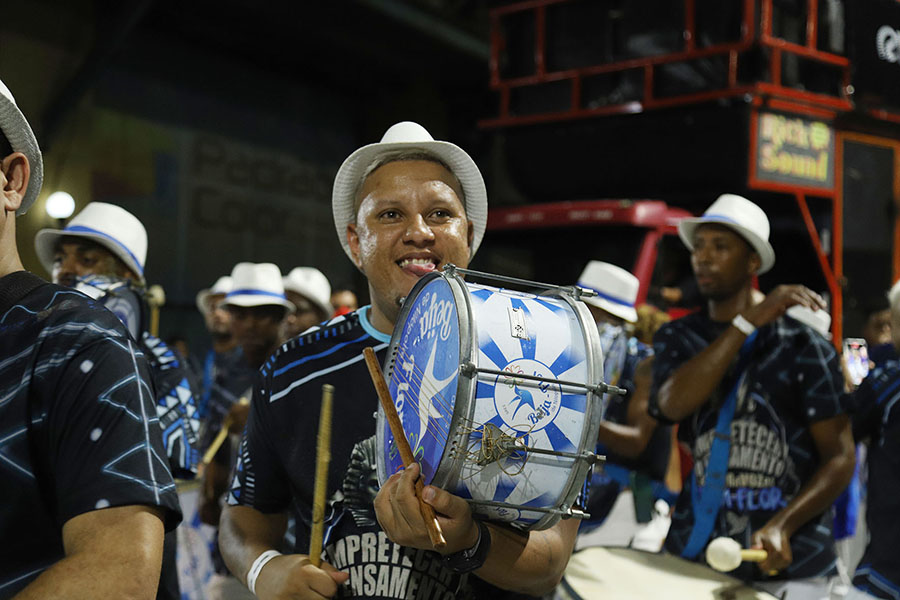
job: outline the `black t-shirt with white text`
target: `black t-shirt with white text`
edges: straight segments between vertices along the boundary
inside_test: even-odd
[[[390,541],[377,523],[373,503],[379,487],[376,471],[375,418],[378,402],[361,350],[371,346],[383,362],[390,337],[375,330],[365,317],[368,306],[356,312],[336,318],[285,343],[261,368],[254,390],[249,420],[241,444],[228,504],[249,506],[265,513],[287,511],[297,520],[294,552],[308,554],[322,384],[334,385],[333,425],[323,559],[338,569],[350,573],[350,580],[339,589],[340,598],[449,599],[470,596],[499,600],[510,596],[472,575],[459,575],[444,568],[441,556],[435,552],[402,547]]]

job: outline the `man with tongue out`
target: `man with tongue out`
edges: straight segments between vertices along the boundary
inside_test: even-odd
[[[487,196],[479,168],[465,152],[449,142],[436,141],[418,123],[402,122],[390,127],[380,143],[363,146],[346,159],[336,177],[333,194],[335,226],[345,252],[368,279],[371,305],[327,322],[282,346],[260,370],[227,509],[223,512],[219,544],[230,570],[260,598],[366,597],[371,598],[452,598],[469,595],[495,599],[548,592],[559,581],[573,547],[577,523],[565,520],[545,531],[517,534],[475,522],[465,500],[427,485],[423,496],[435,509],[448,545],[439,553],[432,549],[414,492],[418,464],[390,478],[379,491],[375,467],[375,420],[371,417],[379,404],[360,351],[371,346],[382,362],[403,300],[420,278],[451,263],[465,267],[481,242],[487,218]],[[319,403],[322,383],[334,384],[334,420],[322,566],[314,567],[308,559]],[[295,517],[297,535],[291,548],[280,545],[288,515]]]

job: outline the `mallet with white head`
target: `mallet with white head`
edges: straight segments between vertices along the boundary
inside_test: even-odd
[[[742,561],[755,562],[763,562],[767,557],[767,551],[760,549],[743,549],[737,541],[727,537],[718,537],[710,542],[706,549],[705,557],[708,564],[714,569],[721,572],[727,572],[732,571],[738,567]]]

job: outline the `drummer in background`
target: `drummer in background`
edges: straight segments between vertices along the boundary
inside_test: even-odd
[[[481,242],[487,218],[487,198],[482,177],[472,159],[456,145],[435,140],[417,123],[403,122],[390,127],[380,142],[358,149],[344,163],[336,176],[333,194],[335,225],[345,251],[367,278],[372,304],[334,320],[286,343],[263,367],[254,395],[231,494],[221,521],[220,546],[231,571],[241,580],[253,584],[258,598],[334,597],[341,585],[341,596],[377,598],[456,598],[473,591],[477,597],[503,599],[505,590],[541,595],[553,588],[560,579],[574,545],[577,521],[562,521],[550,529],[521,534],[476,523],[465,500],[427,485],[423,496],[436,510],[447,544],[442,555],[432,549],[413,489],[420,470],[416,464],[391,477],[379,492],[375,466],[376,453],[374,412],[379,404],[360,351],[372,346],[382,361],[400,309],[400,302],[420,278],[450,263],[465,267]],[[320,569],[312,566],[308,558],[319,405],[322,383],[334,384],[334,421],[326,514],[325,561]],[[296,545],[285,555],[278,554],[289,510],[297,519]]]
[[[604,380],[627,390],[626,396],[607,394],[604,399],[607,404],[604,419],[600,425],[598,453],[607,455],[607,463],[592,478],[588,507],[592,522],[602,522],[608,516],[622,488],[639,485],[650,488],[650,479],[635,476],[634,470],[645,472],[658,482],[665,478],[671,446],[671,426],[657,427],[657,421],[646,412],[652,371],[652,349],[629,334],[625,325],[637,322],[636,301],[640,283],[635,276],[620,267],[600,261],[589,261],[578,280],[578,286],[595,291],[597,296],[586,298],[585,302],[598,326],[602,351]],[[636,513],[641,518],[651,516],[650,495],[633,489]],[[646,506],[637,506],[639,498]],[[657,537],[662,543],[663,532]]]
[[[231,315],[223,303],[225,297],[233,288],[233,279],[229,276],[222,276],[209,288],[201,290],[196,297],[196,305],[203,316],[206,327],[211,339],[211,345],[204,357],[202,371],[202,393],[198,411],[202,421],[199,449],[204,452],[216,434],[227,411],[237,400],[240,394],[251,385],[253,369],[244,361],[242,351],[231,331]]]
[[[250,381],[238,379],[229,383],[230,387],[237,390],[230,398],[223,395],[224,402],[211,417],[210,439],[215,438],[223,427],[228,427],[229,435],[205,469],[203,485],[201,489],[201,519],[208,524],[217,525],[221,511],[220,503],[222,496],[228,489],[229,475],[236,461],[237,441],[246,424],[253,378],[257,371],[283,340],[283,331],[286,318],[294,309],[294,305],[287,299],[280,270],[275,264],[242,262],[235,265],[231,274],[232,286],[220,303],[229,312],[232,334],[241,351],[242,361],[251,374]],[[219,548],[214,548],[212,556],[216,574],[207,584],[206,595],[209,600],[230,600],[254,597],[228,571]],[[235,387],[240,380],[246,383],[243,390]],[[242,371],[236,370],[234,374],[238,378]]]
[[[835,350],[821,335],[784,313],[789,306],[800,305],[813,309],[825,308],[821,297],[801,285],[780,285],[762,299],[753,295],[752,278],[771,269],[775,261],[765,212],[745,198],[725,193],[699,218],[681,220],[678,234],[689,249],[699,289],[706,300],[706,309],[663,326],[654,338],[655,359],[650,413],[680,424],[679,437],[693,449],[695,468],[678,501],[665,546],[670,552],[696,560],[711,538],[729,536],[745,547],[765,548],[769,557],[758,566],[746,563],[733,573],[751,581],[768,592],[793,599],[827,597],[827,576],[833,574],[835,558],[829,507],[849,482],[854,470],[854,447],[849,421],[841,406],[842,378]]]
[[[283,335],[284,339],[290,339],[331,317],[333,310],[330,300],[331,294],[331,286],[325,275],[317,269],[312,267],[294,267],[287,276],[283,277],[283,284],[287,297],[296,307],[295,311],[287,315],[284,323],[285,331]]]

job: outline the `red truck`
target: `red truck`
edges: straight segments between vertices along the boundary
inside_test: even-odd
[[[677,223],[683,218],[693,216],[687,210],[669,206],[660,200],[583,200],[491,209],[487,227],[489,232],[476,258],[475,267],[491,272],[544,282],[564,284],[575,283],[588,260],[601,260],[621,266],[636,275],[640,281],[637,304],[653,301],[656,290],[663,285],[676,285],[691,275],[688,252],[677,236]]]

